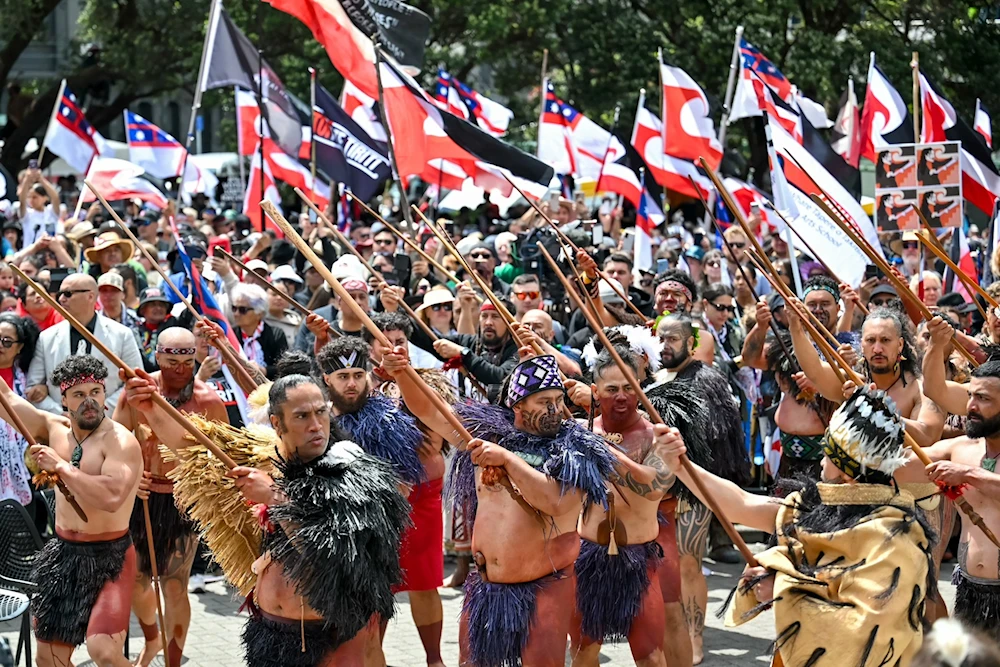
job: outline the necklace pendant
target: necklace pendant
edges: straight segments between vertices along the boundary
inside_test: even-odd
[[[623,435],[620,433],[606,433],[603,438],[609,443],[615,445],[621,445],[623,442]]]
[[[996,473],[996,468],[997,458],[995,457],[992,458],[984,456],[981,462],[981,467],[985,470],[992,473]]]

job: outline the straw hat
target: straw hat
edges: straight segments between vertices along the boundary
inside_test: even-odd
[[[116,232],[109,231],[100,234],[95,240],[94,246],[85,250],[84,254],[87,261],[91,263],[97,263],[98,254],[110,247],[116,245],[120,246],[122,254],[122,261],[126,262],[131,259],[134,253],[134,244],[129,240],[120,238]]]
[[[891,241],[889,245],[892,252],[898,256],[902,256],[902,242],[917,242],[919,245],[919,240],[917,232],[913,231],[907,231],[902,234],[901,238],[896,238]]]
[[[72,227],[70,231],[66,232],[65,236],[74,241],[78,241],[87,236],[96,235],[98,232],[92,223],[88,221],[81,221]]]

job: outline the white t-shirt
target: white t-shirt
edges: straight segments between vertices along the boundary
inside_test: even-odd
[[[20,219],[23,231],[22,248],[26,248],[33,244],[37,238],[44,234],[52,236],[63,233],[64,227],[53,207],[50,203],[43,211],[37,211],[28,207],[25,213]]]

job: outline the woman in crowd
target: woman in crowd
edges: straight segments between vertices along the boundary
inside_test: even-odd
[[[24,398],[26,391],[26,374],[33,355],[39,331],[31,317],[22,317],[12,313],[1,313],[0,318],[0,377],[19,397]],[[0,500],[13,499],[27,507],[32,504],[33,492],[30,482],[31,476],[25,465],[24,456],[27,442],[9,423],[0,421]]]
[[[450,290],[443,286],[436,286],[425,293],[422,304],[414,310],[420,319],[431,327],[440,338],[456,333],[454,311],[455,299]]]
[[[39,331],[43,331],[56,324],[63,321],[63,317],[40,295],[35,292],[27,283],[22,283],[18,289],[19,301],[18,306],[15,312],[19,316],[31,319]]]
[[[274,379],[276,361],[288,347],[288,342],[283,332],[263,321],[268,311],[268,298],[263,288],[245,283],[240,283],[234,287],[230,294],[235,332],[247,359],[265,369],[268,379]]]

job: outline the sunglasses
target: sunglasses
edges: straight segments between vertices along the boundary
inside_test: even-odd
[[[540,291],[527,291],[523,292],[517,292],[511,293],[515,298],[521,301],[537,299],[540,295]]]
[[[233,312],[240,315],[244,315],[254,311],[253,307],[243,306],[232,306]]]
[[[902,242],[902,248],[907,249],[914,249],[919,246],[919,242],[911,241]]]
[[[492,259],[492,255],[488,253],[474,253],[470,255],[471,259],[479,261],[487,261]]]
[[[389,246],[393,245],[395,240],[391,238],[387,239],[383,238],[384,239],[375,239],[374,242],[376,245],[383,246]]]
[[[82,293],[86,293],[92,291],[88,289],[78,289],[76,290],[61,290],[56,293],[57,299],[68,298],[75,294]]]
[[[443,310],[447,312],[453,312],[453,304],[449,303],[444,304],[435,304],[429,307],[434,312],[439,312]]]
[[[730,242],[729,245],[733,248],[738,249],[742,249],[746,247],[748,243],[744,242]]]
[[[706,263],[707,268],[708,267],[720,267],[722,263],[718,260],[711,260]]]
[[[139,228],[140,227],[144,227],[157,223],[155,222],[157,221],[149,219],[144,218],[137,220]]]
[[[712,307],[721,312],[735,313],[736,309],[735,306],[729,305],[724,305],[718,304],[711,302],[709,302]]]
[[[15,344],[20,343],[23,341],[6,337],[0,337],[0,345],[7,349],[11,348]]]

